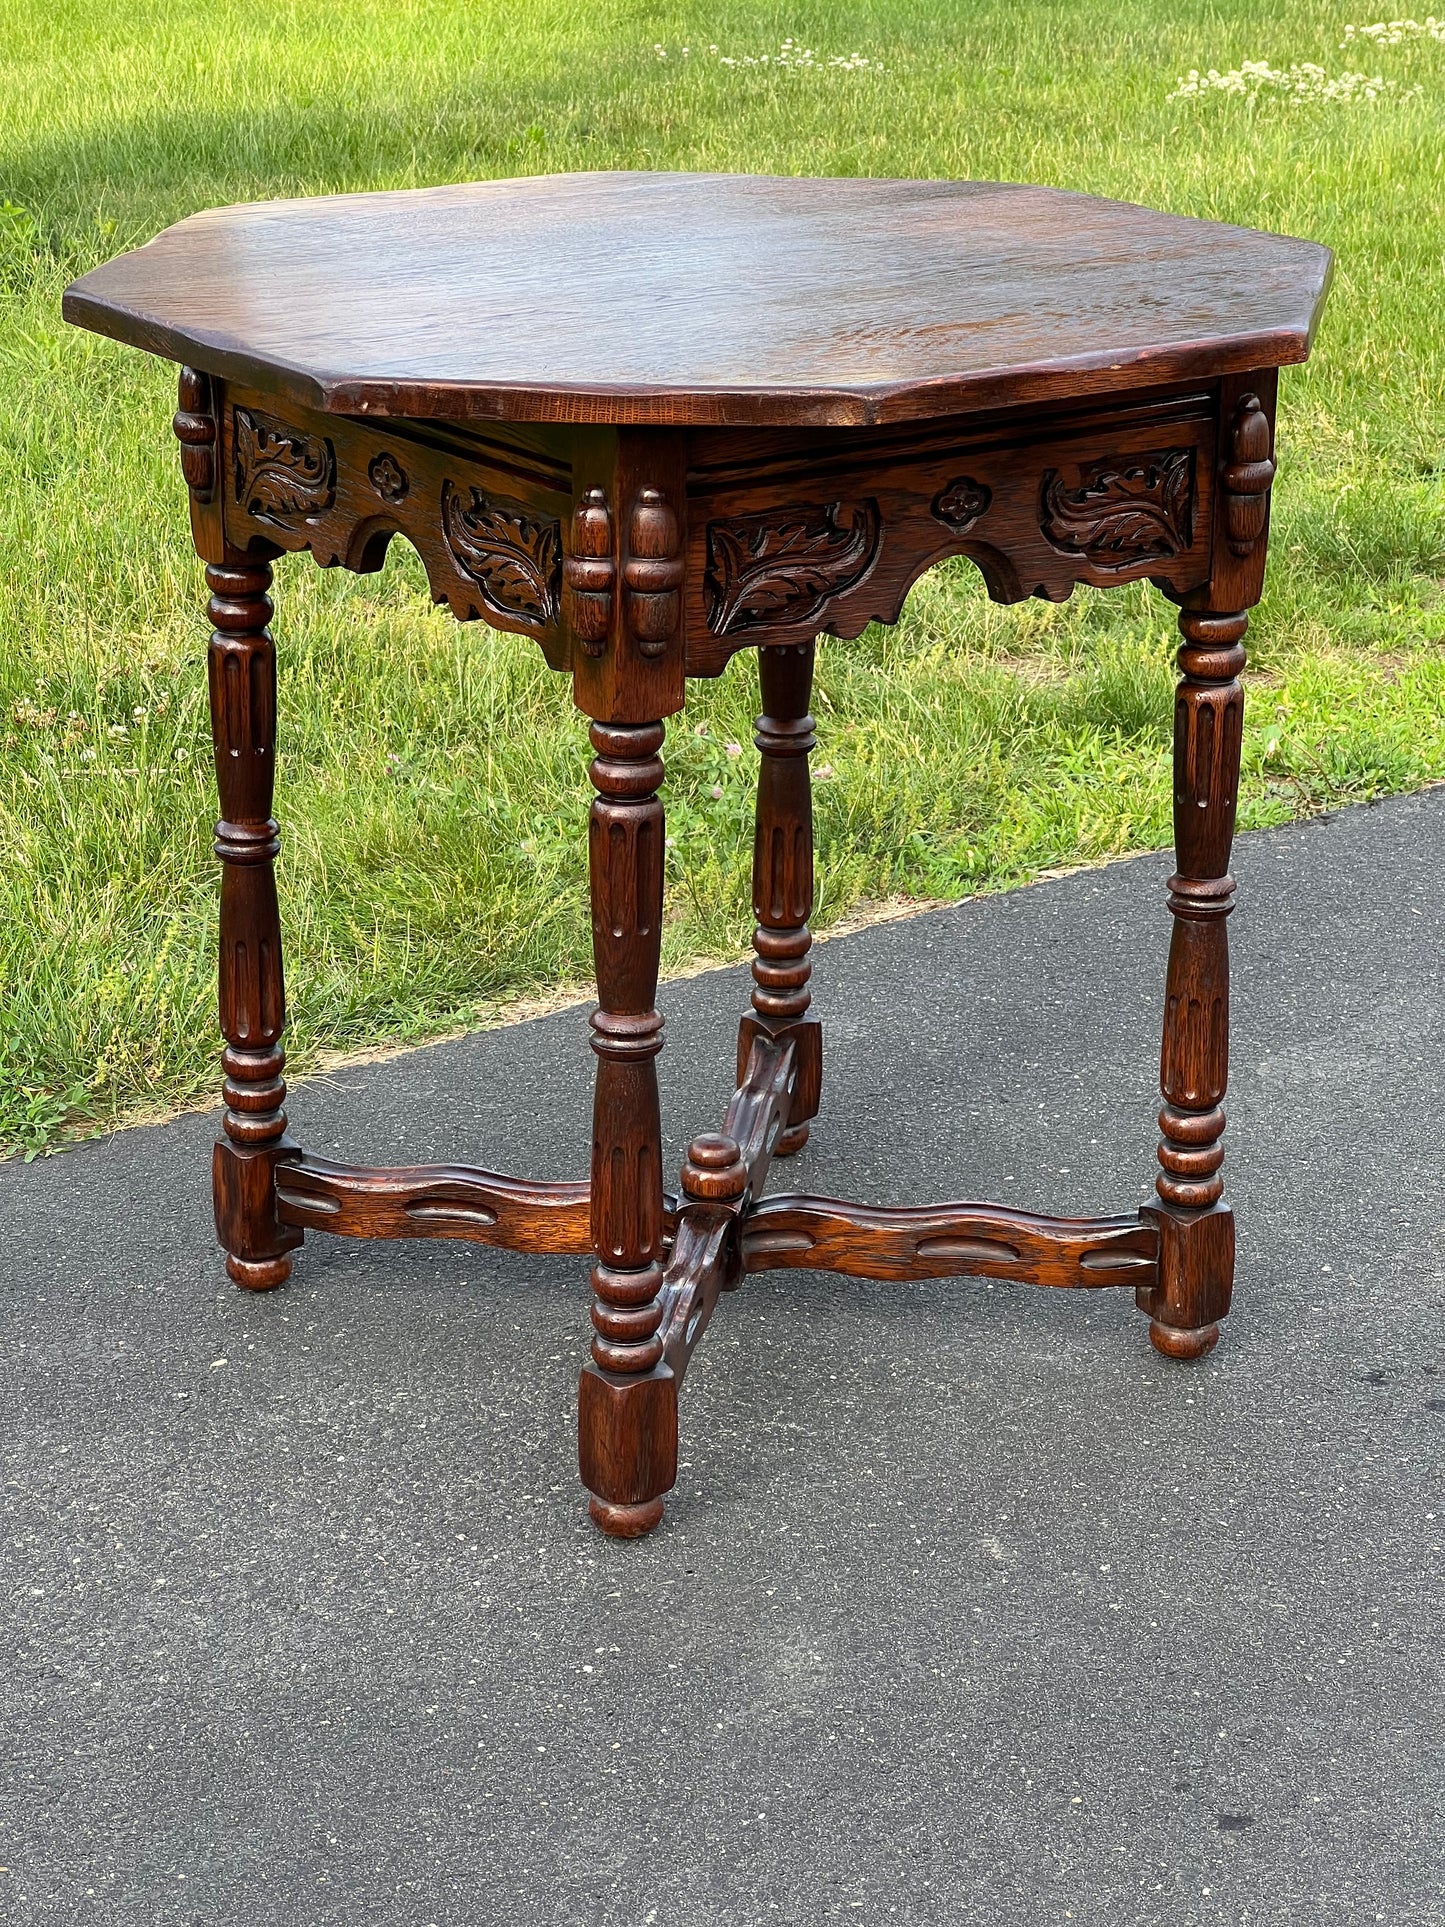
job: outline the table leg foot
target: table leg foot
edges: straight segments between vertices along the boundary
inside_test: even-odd
[[[661,1497],[638,1504],[615,1504],[592,1496],[589,1503],[590,1516],[599,1529],[609,1536],[620,1538],[640,1538],[652,1532],[662,1520],[664,1513],[664,1501]]]
[[[811,1126],[806,1121],[790,1127],[781,1133],[773,1149],[773,1157],[785,1157],[793,1155],[802,1150],[808,1141]]]
[[[1161,1206],[1146,1207],[1140,1216],[1156,1226],[1160,1234],[1158,1282],[1136,1289],[1136,1305],[1150,1318],[1150,1341],[1162,1355],[1186,1361],[1206,1355],[1218,1341],[1220,1323],[1230,1309],[1235,1258],[1235,1233],[1232,1211],[1219,1202],[1206,1210],[1180,1211]]]
[[[246,1290],[257,1292],[269,1291],[285,1283],[292,1271],[292,1257],[288,1254],[266,1259],[252,1260],[228,1254],[226,1258],[226,1272],[234,1283]]]
[[[677,1471],[678,1421],[677,1383],[673,1372],[664,1362],[645,1374],[625,1376],[605,1371],[589,1360],[579,1378],[579,1469],[594,1523],[613,1536],[638,1537],[653,1529],[662,1517],[664,1497],[675,1483]]]
[[[279,1220],[276,1175],[300,1150],[285,1133],[285,1117],[271,1085],[242,1085],[229,1075],[225,1087],[229,1106],[224,1115],[227,1130],[253,1126],[258,1113],[229,1109],[233,1097],[245,1103],[253,1091],[276,1103],[276,1108],[262,1116],[263,1127],[281,1133],[271,1144],[251,1150],[224,1137],[214,1146],[212,1168],[216,1236],[226,1255],[226,1271],[236,1285],[254,1291],[270,1290],[284,1283],[291,1271],[293,1250],[303,1242],[304,1230]],[[228,1068],[239,1054],[227,1049]],[[273,1086],[284,1093],[284,1084],[277,1074]]]
[[[1162,1356],[1181,1361],[1191,1361],[1204,1357],[1214,1349],[1220,1337],[1220,1327],[1216,1322],[1192,1331],[1179,1330],[1151,1319],[1149,1330],[1151,1344]]]

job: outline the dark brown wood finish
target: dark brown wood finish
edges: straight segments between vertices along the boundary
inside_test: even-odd
[[[264,204],[202,212],[76,282],[66,295],[66,317],[145,348],[339,415],[589,422],[859,426],[1183,380],[1305,360],[1329,273],[1328,251],[1304,242],[1044,188],[977,182],[597,173]]]
[[[1082,408],[1018,409],[864,434],[606,429],[343,420],[187,372],[182,380],[202,385],[211,414],[187,415],[183,456],[214,478],[202,498],[191,492],[199,546],[261,556],[306,549],[323,565],[375,571],[398,532],[418,549],[435,599],[457,615],[535,638],[552,667],[572,669],[578,706],[597,718],[673,714],[684,702],[684,675],[718,675],[736,650],[776,642],[809,649],[818,630],[852,638],[874,620],[895,621],[913,581],[941,558],[962,553],[978,565],[995,600],[1065,599],[1079,582],[1108,586],[1148,577],[1180,599],[1208,585],[1213,558],[1218,392],[1123,392]]]
[[[462,621],[476,620],[535,639],[554,668],[569,663],[563,612],[563,529],[573,498],[571,454],[542,437],[519,438],[500,425],[483,430],[460,425],[351,422],[293,406],[253,388],[215,383],[211,394],[225,394],[215,433],[215,484],[230,541],[242,549],[309,551],[320,565],[371,574],[382,567],[392,536],[405,535],[421,557],[434,598]]]
[[[805,1144],[821,1098],[821,1026],[806,1015],[811,1003],[810,918],[814,895],[812,797],[808,757],[815,744],[815,724],[809,712],[815,645],[811,638],[803,643],[758,651],[763,713],[756,721],[755,742],[760,754],[752,880],[754,914],[752,1015],[741,1020],[738,1044],[739,1085],[747,1084],[749,1058],[760,1036],[791,1044],[794,1060],[788,1113],[773,1150],[777,1156],[793,1155]]]
[[[1278,366],[1306,357],[1330,265],[1313,245],[1029,187],[606,174],[270,205],[200,215],[74,285],[69,317],[187,364],[175,419],[195,545],[210,580],[212,713],[222,814],[221,1005],[227,1106],[213,1174],[218,1228],[232,1278],[254,1290],[282,1283],[303,1233],[471,1239],[510,1250],[591,1255],[593,1340],[579,1389],[579,1464],[598,1526],[623,1537],[652,1530],[677,1473],[677,1390],[721,1297],[759,1270],[808,1267],[897,1282],[977,1275],[1064,1289],[1132,1286],[1161,1353],[1195,1359],[1215,1344],[1232,1289],[1234,1230],[1221,1175],[1227,1074],[1229,861],[1239,779],[1245,627],[1264,583]],[[950,555],[971,558],[997,601],[1150,579],[1181,608],[1174,774],[1176,865],[1162,1045],[1158,1203],[1132,1215],[1063,1220],[983,1202],[884,1207],[804,1195],[763,1197],[773,1158],[802,1148],[821,1096],[821,1030],[811,1011],[813,640],[896,619],[918,576]],[[397,533],[416,546],[438,602],[536,641],[592,724],[590,870],[598,995],[591,1178],[546,1184],[453,1165],[380,1170],[309,1157],[286,1135],[280,923],[273,875],[276,678],[269,591],[276,556],[305,550],[324,566],[374,570]],[[676,1199],[664,1193],[656,1065],[664,857],[663,722],[685,706],[687,677],[719,675],[739,649],[757,649],[761,687],[752,1007],[739,1024],[737,1086],[718,1131],[692,1139]],[[586,299],[557,301],[559,262]]]
[[[662,1152],[655,1059],[662,1046],[663,1020],[655,1008],[663,904],[664,812],[657,793],[663,777],[661,722],[628,725],[593,723],[590,857],[593,936],[599,1003],[592,1019],[596,1072],[592,1166],[591,1221],[594,1249],[591,1357],[579,1382],[580,1467],[596,1522],[620,1537],[651,1531],[662,1515],[663,1495],[675,1481],[677,1452],[676,1383],[664,1357]]]
[[[665,1358],[678,1386],[682,1384],[690,1358],[711,1318],[721,1292],[739,1282],[735,1215],[726,1208],[690,1202],[679,1223],[664,1287],[665,1319],[662,1331]]]
[[[876,621],[895,622],[917,577],[946,556],[965,554],[979,567],[993,600],[1008,603],[1032,596],[1064,601],[1079,582],[1105,587],[1148,578],[1180,597],[1207,584],[1211,570],[1217,399],[1212,386],[1114,391],[1101,401],[1050,408],[1018,408],[861,433],[699,430],[691,439],[688,670],[715,675],[738,648],[775,641],[808,640],[819,630],[848,640]]]
[[[824,1198],[789,1196],[762,1201],[747,1217],[741,1233],[744,1270],[803,1268],[895,1281],[977,1275],[1055,1287],[1149,1286],[1155,1279],[1159,1234],[1136,1217],[1077,1220],[1047,1218],[994,1205],[962,1203],[911,1207],[872,1207]]]
[[[734,1145],[747,1176],[749,1193],[754,1199],[761,1195],[773,1156],[783,1156],[790,1118],[795,1114],[800,1080],[796,1040],[791,1035],[778,1040],[761,1031],[753,1038],[737,1089],[729,1104],[722,1127],[725,1140]],[[687,1166],[683,1172],[684,1190],[690,1189]],[[717,1194],[704,1189],[697,1195],[712,1196]]]
[[[286,1162],[277,1179],[278,1216],[283,1224],[359,1238],[429,1237],[470,1240],[510,1250],[534,1253],[589,1255],[593,1252],[589,1182],[523,1180],[471,1168],[440,1166],[389,1169],[343,1165],[304,1154]]]
[[[1244,704],[1242,684],[1248,611],[1262,593],[1270,491],[1274,480],[1273,431],[1277,377],[1269,369],[1243,379],[1225,379],[1220,388],[1220,477],[1211,580],[1181,612],[1174,742],[1174,818],[1176,869],[1169,886],[1174,924],[1168,966],[1162,1048],[1158,1209],[1151,1212],[1161,1234],[1159,1279],[1138,1292],[1155,1347],[1168,1356],[1187,1360],[1212,1350],[1231,1300],[1235,1251],[1233,1215],[1221,1201],[1229,1031],[1228,919],[1236,889],[1228,868],[1237,806]]]
[[[269,630],[272,569],[265,561],[242,566],[208,565],[209,615],[214,627],[209,650],[210,700],[221,816],[216,828],[214,850],[223,863],[219,940],[219,1015],[224,1038],[224,1134],[214,1149],[216,1227],[234,1282],[261,1291],[283,1283],[291,1270],[290,1250],[303,1241],[300,1229],[279,1222],[276,1204],[276,1166],[296,1150],[286,1136],[284,1052],[280,1041],[285,1021],[282,945],[274,871],[280,829],[271,814],[276,730],[276,661]]]

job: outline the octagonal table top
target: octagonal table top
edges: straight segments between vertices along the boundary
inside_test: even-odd
[[[700,174],[590,173],[233,206],[197,214],[76,281],[63,300],[67,319],[158,354],[340,414],[529,421],[857,426],[1218,375],[1305,360],[1332,266],[1328,249],[1309,242],[1042,187],[945,180],[823,179]]]

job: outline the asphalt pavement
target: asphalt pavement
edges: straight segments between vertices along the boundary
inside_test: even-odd
[[[644,1542],[608,1542],[591,1528],[575,1472],[574,1386],[587,1335],[585,1265],[452,1244],[363,1244],[310,1236],[286,1290],[249,1298],[226,1282],[209,1223],[208,1150],[216,1119],[194,1115],[0,1172],[0,1436],[3,1440],[4,1775],[0,1790],[0,1921],[75,1927],[751,1927],[755,1923],[1315,1923],[1445,1923],[1445,1033],[1442,791],[1240,839],[1228,1183],[1241,1240],[1235,1307],[1214,1355],[1190,1367],[1157,1358],[1128,1292],[1061,1293],[964,1280],[898,1285],[787,1271],[755,1278],[720,1305],[684,1387],[682,1470],[663,1528]],[[1045,1211],[1130,1210],[1151,1194],[1168,856],[1160,854],[848,935],[817,951],[817,1005],[826,1020],[825,1104],[810,1145],[771,1185],[886,1202],[990,1196]],[[576,1009],[300,1085],[290,1106],[295,1134],[314,1151],[375,1163],[454,1159],[547,1177],[585,1172],[591,1059]],[[666,987],[662,1082],[670,1161],[722,1116],[746,974],[728,969]]]

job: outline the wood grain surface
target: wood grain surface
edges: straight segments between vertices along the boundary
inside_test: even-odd
[[[65,294],[66,318],[162,355],[340,414],[567,421],[855,426],[1304,361],[1331,268],[1325,247],[1047,188],[990,183],[600,172],[250,205],[201,212],[79,280]]]
[[[792,1195],[763,1200],[746,1218],[741,1233],[744,1269],[748,1272],[786,1268],[818,1269],[899,1282],[970,1275],[996,1277],[1046,1286],[1088,1289],[1111,1286],[1146,1287],[1155,1278],[1159,1238],[1153,1226],[1133,1216],[1086,1219],[1049,1218],[987,1203],[949,1203],[902,1207],[872,1206],[819,1197]]]
[[[678,1387],[721,1295],[761,1269],[804,1268],[900,1282],[977,1275],[1062,1288],[1132,1287],[1157,1350],[1181,1361],[1206,1355],[1231,1304],[1235,1224],[1222,1196],[1228,1047],[1228,865],[1238,794],[1247,612],[1261,597],[1269,526],[1278,366],[1307,357],[1331,262],[1318,246],[1044,189],[965,183],[623,174],[562,177],[236,208],[196,216],[70,288],[66,316],[183,363],[175,420],[196,548],[210,580],[212,717],[221,807],[220,1005],[227,1106],[213,1171],[217,1226],[232,1278],[253,1290],[281,1284],[304,1232],[470,1239],[527,1252],[591,1254],[593,1344],[579,1379],[578,1464],[594,1521],[611,1536],[640,1537],[658,1526],[678,1469]],[[1158,1202],[1137,1215],[1063,1220],[980,1202],[891,1207],[808,1196],[760,1197],[773,1158],[801,1148],[821,1094],[821,1030],[811,1011],[813,640],[896,620],[918,576],[952,554],[971,558],[1000,602],[1148,579],[1181,608],[1174,770],[1176,857],[1162,1047]],[[375,570],[398,533],[417,546],[434,596],[457,614],[533,637],[591,721],[590,891],[598,994],[591,1173],[588,1182],[538,1184],[465,1168],[367,1169],[311,1159],[286,1135],[280,925],[274,878],[275,653],[269,631],[271,562],[288,549],[349,570]],[[761,648],[751,1007],[738,1028],[738,1084],[719,1131],[691,1139],[676,1200],[663,1191],[656,996],[663,924],[665,720],[686,706],[688,676],[720,674],[738,649]]]
[[[464,1239],[516,1251],[591,1255],[592,1249],[589,1182],[525,1180],[469,1167],[433,1166],[382,1168],[346,1165],[304,1154],[283,1164],[276,1183],[280,1223],[358,1238],[421,1238]]]
[[[590,1021],[597,1066],[594,1093],[590,1207],[594,1250],[591,1354],[579,1378],[579,1469],[596,1525],[612,1536],[639,1537],[656,1527],[677,1471],[677,1386],[664,1357],[664,1211],[660,1112],[655,1060],[663,1045],[663,1019],[655,1008],[662,928],[665,821],[661,801],[663,724],[594,724],[589,732],[595,753],[588,770],[596,792],[589,816],[590,896],[599,1004]]]
[[[219,1019],[225,1041],[222,1132],[213,1153],[213,1195],[217,1233],[232,1281],[249,1290],[269,1290],[284,1282],[304,1233],[278,1219],[276,1167],[298,1150],[286,1133],[284,1065],[285,999],[281,931],[273,862],[281,844],[272,810],[276,732],[276,658],[270,631],[272,570],[267,560],[243,566],[208,565],[209,615],[214,627],[208,652],[210,703],[221,818],[216,827],[214,848],[223,865],[219,921]]]
[[[752,903],[755,917],[752,1010],[739,1027],[738,1084],[748,1084],[750,1058],[759,1036],[792,1044],[794,1059],[788,1111],[773,1149],[778,1156],[794,1155],[807,1142],[810,1121],[819,1109],[822,1064],[820,1023],[806,1016],[811,1003],[811,934],[808,924],[814,901],[813,826],[809,755],[816,744],[815,723],[809,711],[815,653],[815,641],[758,652],[763,713],[756,720],[754,740],[760,754],[752,874]]]

